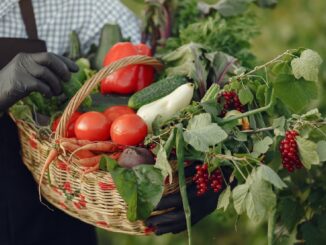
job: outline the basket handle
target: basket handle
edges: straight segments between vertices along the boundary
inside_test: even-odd
[[[92,77],[86,81],[76,94],[72,97],[64,111],[55,134],[55,139],[65,138],[67,125],[73,113],[78,109],[80,105],[83,101],[92,91],[100,81],[106,77],[119,69],[126,67],[130,65],[149,65],[154,67],[158,69],[162,68],[162,64],[156,59],[152,57],[140,55],[136,55],[134,56],[130,56],[119,60],[114,62],[108,66],[104,67],[99,71]]]

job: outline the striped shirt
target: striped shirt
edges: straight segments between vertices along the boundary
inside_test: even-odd
[[[69,35],[73,30],[78,33],[82,46],[82,51],[87,51],[92,43],[98,44],[101,29],[106,23],[117,24],[121,27],[122,34],[125,38],[129,38],[137,44],[140,40],[140,22],[131,11],[118,0],[32,0],[38,31],[39,39],[46,40],[48,51],[63,55],[68,50],[69,40]],[[27,38],[25,27],[23,23],[19,7],[18,0],[0,0],[0,37],[23,38]]]

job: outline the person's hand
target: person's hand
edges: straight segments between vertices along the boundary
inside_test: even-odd
[[[0,111],[3,111],[7,109],[16,102],[21,99],[30,94],[31,92],[36,91],[41,93],[47,97],[62,94],[62,86],[61,81],[69,81],[72,72],[78,71],[78,66],[72,61],[64,57],[49,53],[44,52],[42,53],[35,53],[33,54],[21,53],[15,56],[10,63],[7,64],[0,72]]]
[[[185,216],[183,208],[181,196],[180,192],[179,192],[163,197],[159,203],[155,210],[164,210],[172,208],[174,209],[160,215],[152,216],[145,221],[145,225],[154,229],[156,235],[161,235],[167,233],[178,233],[186,229],[186,223]],[[191,210],[191,221],[192,225],[196,224],[196,223],[215,210],[217,206],[217,202],[220,194],[225,188],[225,183],[220,191],[216,193],[210,190],[202,196],[197,196],[197,191],[195,183],[191,183],[187,188],[187,192],[189,203]],[[195,167],[188,167],[185,172],[186,176],[193,176],[195,172]],[[230,173],[229,169],[224,169],[223,172],[225,179],[229,179]]]

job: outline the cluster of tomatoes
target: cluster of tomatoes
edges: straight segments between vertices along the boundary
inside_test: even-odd
[[[118,106],[112,106],[103,112],[97,112],[93,111],[84,113],[75,112],[72,116],[68,124],[67,133],[66,137],[76,137],[77,139],[95,141],[105,141],[111,139],[114,143],[126,145],[137,145],[141,143],[147,135],[147,126],[143,119],[136,114],[132,109],[127,106],[122,105]],[[141,65],[134,65],[120,69],[101,81],[101,90],[102,94],[114,93],[115,94],[132,94],[150,85],[154,80],[154,68],[149,66]],[[122,58],[134,55],[143,55],[152,56],[150,48],[144,44],[135,45],[129,42],[121,42],[113,46],[106,55],[102,66],[107,66]],[[57,118],[52,125],[52,130],[55,131],[61,118]]]
[[[130,107],[121,105],[122,106],[113,106],[107,109],[103,112],[90,111],[85,113],[75,112],[72,116],[68,123],[67,132],[67,138],[76,137],[77,139],[95,141],[105,141],[111,139],[114,143],[126,145],[138,145],[143,141],[147,134],[147,125]],[[60,121],[60,116],[52,123],[52,131],[55,131]]]

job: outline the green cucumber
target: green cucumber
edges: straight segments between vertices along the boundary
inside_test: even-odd
[[[188,82],[188,81],[185,77],[179,76],[171,76],[166,78],[165,78],[158,81],[158,82],[154,83],[147,87],[137,92],[131,96],[128,102],[128,106],[134,109],[138,109],[142,106],[146,104],[148,104],[161,98],[171,93],[177,88],[182,85]]]
[[[70,44],[69,49],[70,47],[68,57],[72,60],[76,60],[81,57],[81,53],[80,42],[77,32],[73,31],[72,31],[69,36]]]
[[[103,66],[103,62],[106,55],[110,48],[115,44],[121,41],[122,41],[122,36],[121,31],[119,25],[111,24],[106,24],[103,28],[102,27],[98,50],[95,55],[94,63],[93,65],[96,70],[100,70]]]
[[[91,97],[93,102],[91,107],[87,108],[82,108],[86,111],[97,111],[102,112],[108,108],[112,106],[121,105],[127,105],[128,103],[129,96],[124,96],[113,94],[109,94],[103,95],[100,93],[95,93],[97,94],[92,94]]]

